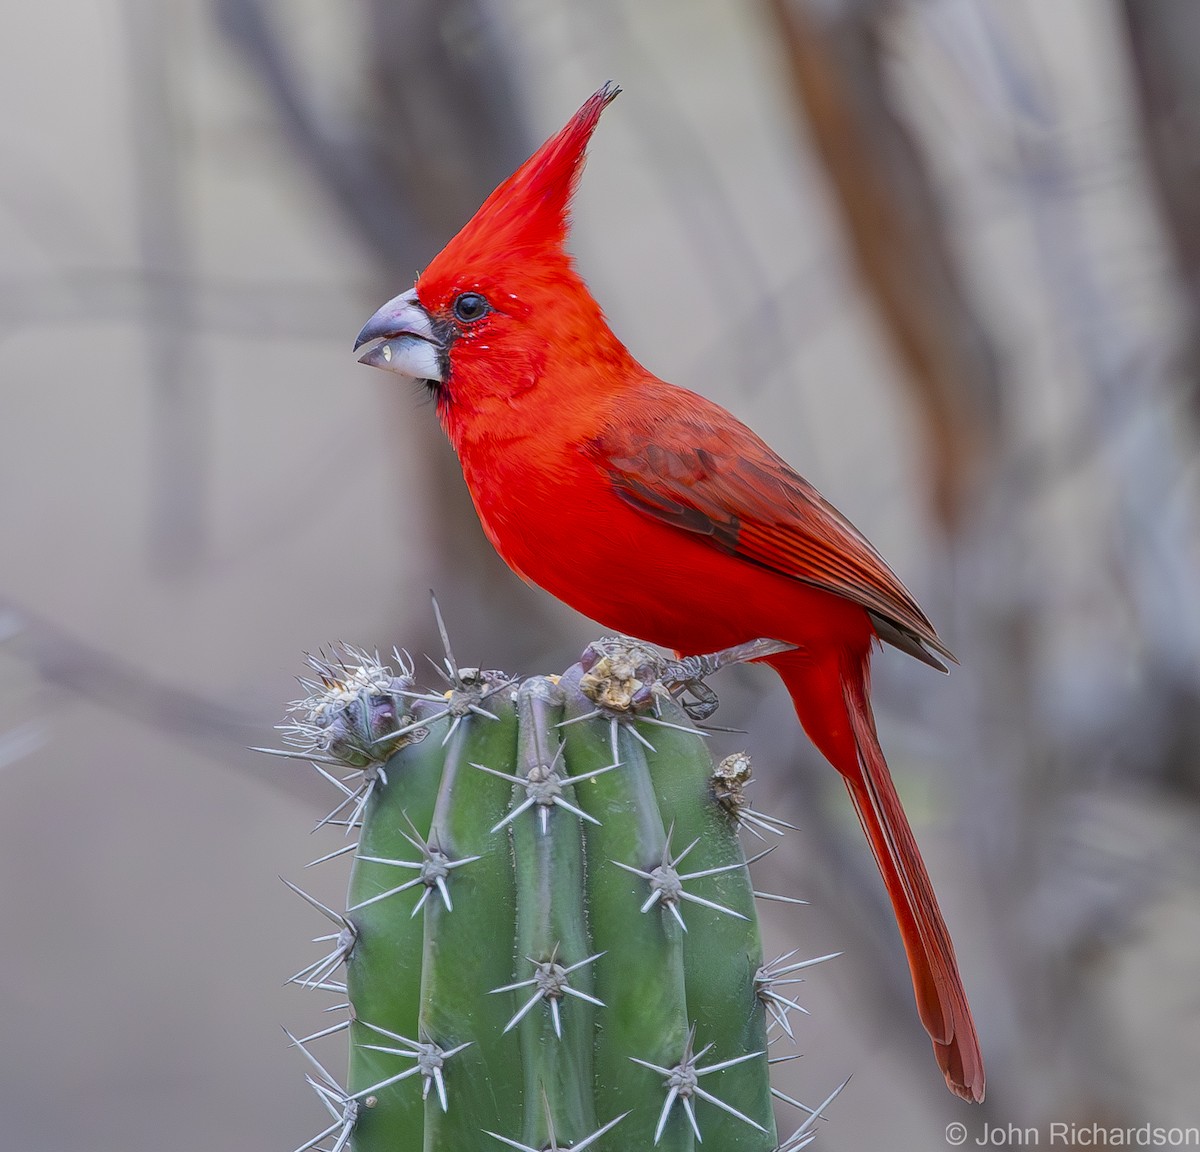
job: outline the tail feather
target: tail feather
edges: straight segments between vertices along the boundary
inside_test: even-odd
[[[984,1068],[976,1030],[958,969],[953,945],[943,918],[931,882],[882,755],[869,707],[848,693],[846,703],[863,770],[860,779],[847,778],[847,785],[895,910],[910,967],[919,1014],[932,1041],[936,1060],[950,1088],[967,1100],[982,1101],[985,1088]]]
[[[910,968],[919,1016],[933,1043],[935,1057],[951,1090],[968,1101],[983,1101],[986,1078],[979,1043],[951,941],[930,880],[892,780],[878,740],[867,694],[866,660],[857,668],[828,669],[797,661],[781,661],[775,666],[783,674],[804,728],[822,752],[842,774],[894,909]]]

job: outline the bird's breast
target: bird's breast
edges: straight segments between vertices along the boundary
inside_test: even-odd
[[[621,499],[609,481],[581,451],[570,449],[553,454],[514,451],[475,462],[467,452],[462,459],[464,474],[484,530],[502,558],[519,575],[607,628],[684,652],[714,651],[752,638],[767,637],[820,646],[825,632],[844,634],[846,611],[866,622],[865,612],[845,600],[751,564],[698,535],[657,522]]]

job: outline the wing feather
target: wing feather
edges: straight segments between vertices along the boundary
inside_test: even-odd
[[[649,427],[631,426],[625,419],[615,422],[585,448],[622,500],[644,514],[684,531],[707,538],[712,545],[770,570],[852,600],[869,610],[881,639],[941,669],[945,668],[926,648],[955,660],[915,600],[867,539],[812,486],[752,432],[716,406],[700,399],[696,413],[680,413],[677,401],[673,415],[656,418]],[[670,407],[657,406],[657,413],[670,412]]]

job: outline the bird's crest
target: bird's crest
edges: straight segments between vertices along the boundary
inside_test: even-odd
[[[609,81],[588,99],[565,126],[541,146],[524,164],[493,191],[476,213],[426,269],[421,281],[441,281],[443,272],[459,277],[466,270],[495,267],[512,261],[525,262],[549,257],[564,259],[571,199],[582,171],[586,147],[604,109],[621,91],[615,83]]]

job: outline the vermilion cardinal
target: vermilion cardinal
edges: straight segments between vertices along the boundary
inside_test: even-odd
[[[428,384],[487,536],[512,570],[606,627],[688,654],[711,652],[759,637],[789,642],[795,649],[765,659],[782,676],[806,733],[845,780],[894,908],[909,962],[919,1013],[951,1090],[969,1100],[983,1100],[985,1079],[980,1049],[949,935],[879,744],[869,701],[869,666],[873,643],[881,640],[944,670],[934,653],[953,659],[917,603],[862,534],[752,431],[715,403],[659,379],[640,365],[614,335],[565,249],[569,206],[588,140],[617,87],[608,84],[489,197],[408,291],[384,305],[360,332],[361,361]]]

